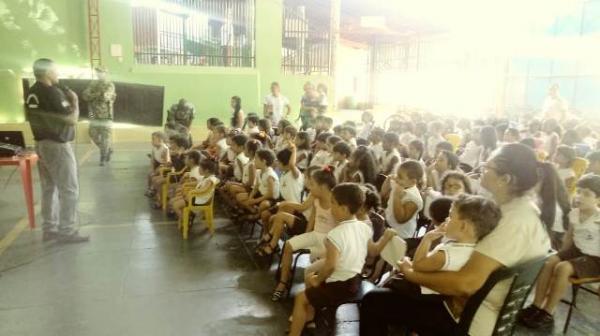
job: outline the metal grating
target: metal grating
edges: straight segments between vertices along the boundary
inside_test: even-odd
[[[286,74],[325,75],[331,74],[331,64],[332,44],[330,26],[330,22],[324,23],[314,20],[310,20],[307,14],[305,5],[296,7],[284,7],[283,12],[282,70]]]
[[[255,0],[163,0],[147,6],[142,2],[132,8],[132,19],[134,39],[134,53],[136,64],[155,64],[233,67],[255,67]]]

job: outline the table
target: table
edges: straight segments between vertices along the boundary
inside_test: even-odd
[[[24,192],[28,215],[30,229],[35,229],[35,217],[34,206],[33,191],[32,172],[31,174],[32,167],[38,160],[37,154],[33,153],[27,153],[21,155],[10,157],[0,157],[0,166],[18,166],[21,174],[21,178]]]

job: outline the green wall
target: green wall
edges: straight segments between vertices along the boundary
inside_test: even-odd
[[[133,56],[133,36],[129,0],[100,0],[100,15],[102,63],[110,70],[112,80],[165,86],[164,110],[183,96],[194,104],[197,110],[196,124],[203,125],[207,117],[216,116],[226,120],[230,117],[229,100],[232,95],[241,96],[245,112],[262,112],[262,97],[267,94],[272,81],[279,81],[283,92],[290,100],[295,113],[297,113],[304,81],[325,82],[331,88],[333,83],[330,77],[284,76],[281,72],[281,50],[282,0],[256,0],[256,68],[242,68],[136,65]],[[8,50],[0,50],[0,69],[10,69],[14,73],[0,72],[0,122],[18,122],[23,120],[22,102],[20,84],[21,70],[28,68],[37,57],[48,57],[54,59],[62,65],[83,66],[88,65],[87,24],[87,0],[42,0],[37,3],[46,9],[46,15],[39,20],[30,19],[28,14],[38,9],[22,5],[29,1],[9,0],[0,0],[0,14],[3,8],[8,9],[20,26],[21,30],[11,30],[6,21],[6,15],[0,17],[0,38],[3,46],[10,46]],[[110,55],[110,44],[121,44],[123,52],[122,60]],[[53,26],[41,24],[54,21]],[[21,41],[32,41],[28,45]]]

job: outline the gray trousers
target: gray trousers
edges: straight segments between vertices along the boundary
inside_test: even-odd
[[[77,164],[74,152],[70,143],[61,143],[49,140],[43,140],[36,143],[36,151],[39,157],[39,162],[38,167],[40,178],[42,193],[41,203],[42,227],[44,231],[57,231],[62,234],[70,234],[77,231],[77,205],[79,193],[79,187],[77,171]]]

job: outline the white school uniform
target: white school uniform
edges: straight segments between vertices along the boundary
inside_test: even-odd
[[[222,139],[220,139],[216,144],[218,151],[219,159],[223,159],[227,153],[227,149],[228,151],[229,147],[226,142],[226,139],[224,138]]]
[[[409,220],[404,223],[399,223],[394,214],[393,206],[395,198],[395,191],[398,186],[395,182],[392,185],[390,196],[385,211],[385,217],[387,222],[398,234],[399,238],[412,238],[416,230],[418,213],[423,209],[423,202],[418,188],[414,186],[405,190],[406,192],[401,203],[412,202],[417,206],[417,210],[413,216]]]
[[[495,260],[505,267],[512,267],[527,261],[546,255],[550,248],[550,240],[545,228],[540,219],[538,208],[527,195],[516,198],[505,204],[501,205],[502,218],[495,229],[476,244],[475,251]],[[509,279],[500,282],[493,288],[484,300],[477,311],[470,326],[469,335],[491,335],[500,310],[513,280]]]
[[[381,161],[381,166],[382,172],[385,172],[389,167],[394,158],[397,158],[397,163],[401,163],[401,158],[400,154],[396,148],[389,152],[383,152],[383,155]],[[394,166],[390,172],[391,173],[395,173],[394,169],[395,167]]]
[[[383,147],[381,142],[377,143],[379,144],[372,144],[370,147],[370,148],[373,152],[375,156],[375,158],[378,163],[381,162],[384,152]]]
[[[474,169],[479,165],[479,162],[483,148],[482,146],[477,144],[473,141],[467,143],[463,152],[459,158],[460,162],[464,163],[470,166]]]
[[[368,251],[368,243],[373,235],[373,231],[371,227],[364,222],[355,218],[350,220],[341,222],[327,234],[327,238],[338,251],[339,255],[333,272],[326,280],[326,282],[345,281],[361,273]]]
[[[152,155],[153,159],[161,164],[168,162],[169,156],[170,155],[169,151],[169,147],[164,143],[162,143],[158,148],[154,146],[152,148]]]
[[[200,181],[202,178],[201,174],[200,176],[199,166],[195,166],[190,169],[189,175],[190,177],[195,179],[196,181]]]
[[[233,161],[233,172],[235,180],[240,181],[242,181],[244,172],[243,173],[244,168],[249,161],[249,158],[242,152],[238,154],[237,155]],[[241,167],[240,169],[240,164],[238,163],[241,163]]]
[[[196,189],[200,189],[207,186],[211,181],[212,183],[212,188],[211,192],[194,198],[194,205],[203,205],[207,203],[211,200],[214,195],[214,190],[220,181],[214,174],[206,177],[201,177],[198,184],[197,183]]]
[[[276,173],[272,167],[268,167],[265,172],[260,172],[257,179],[258,186],[258,190],[263,196],[267,194],[268,190],[268,183],[269,177],[273,177],[274,179],[272,199],[278,199],[280,195],[280,184],[279,179]]]
[[[580,212],[578,208],[574,208],[569,214],[570,223],[573,228],[573,241],[575,246],[583,253],[591,256],[600,257],[600,213],[595,214],[583,222],[580,220]]]
[[[248,162],[244,165],[243,170],[241,182],[245,185],[254,185],[256,181],[256,177],[259,173],[258,169],[257,171],[256,169],[254,179],[253,181],[249,181],[250,177],[250,166],[255,164],[254,163],[254,159],[250,160],[248,160]]]
[[[442,243],[436,246],[428,255],[429,256],[433,255],[440,251],[442,251],[445,255],[445,263],[439,271],[451,271],[456,272],[461,270],[463,266],[467,263],[475,249],[476,244],[460,243],[454,242],[450,242]],[[440,294],[439,293],[421,285],[421,293],[424,294]]]
[[[436,152],[436,148],[439,143],[445,141],[444,137],[440,135],[433,135],[427,138],[427,153],[429,157],[430,158],[434,158]]]
[[[281,175],[280,180],[280,189],[281,197],[286,201],[292,202],[300,204],[301,202],[301,196],[304,189],[304,175],[299,172],[298,178],[295,178],[293,173],[290,169]]]
[[[574,170],[571,168],[561,168],[556,170],[560,178],[563,182],[565,182],[569,179],[576,177]]]
[[[313,157],[312,161],[310,162],[310,166],[323,166],[330,165],[332,161],[332,158],[329,152],[325,150],[319,150]]]
[[[249,136],[254,134],[258,134],[260,131],[258,127],[256,126],[249,128],[246,129],[245,133]]]

